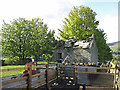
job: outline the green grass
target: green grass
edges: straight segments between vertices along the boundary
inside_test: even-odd
[[[118,46],[109,46],[111,50],[115,52],[117,49],[118,51]]]
[[[37,62],[37,64],[47,64],[49,62],[44,62],[41,61]]]
[[[13,71],[1,72],[1,77],[5,77],[14,75],[23,74],[23,71],[25,70],[17,70]]]
[[[17,70],[13,71],[1,72],[1,77],[11,76],[14,75],[23,74],[23,71],[25,70]],[[10,65],[8,66],[1,66],[1,69],[8,68],[14,68],[25,67],[25,65]]]
[[[36,63],[39,64],[47,64],[48,62],[46,62],[42,61],[44,62],[40,61]],[[53,63],[57,64],[57,62],[50,62],[49,63]]]
[[[21,67],[25,67],[25,65],[10,65],[8,66],[1,66],[1,68],[16,68]]]
[[[118,43],[116,44],[108,47],[112,48],[110,49],[115,52],[117,49],[118,51],[118,47],[120,47],[120,43]]]
[[[17,70],[13,71],[1,72],[1,77],[11,76],[14,75],[23,74],[23,71],[25,70]],[[8,66],[1,66],[1,69],[8,68],[14,68],[25,67],[25,65],[10,65]],[[38,63],[37,61],[37,64],[41,64],[44,63],[42,64],[47,64],[47,62],[43,62],[39,61]],[[56,64],[58,62],[49,62],[51,63],[55,63]]]

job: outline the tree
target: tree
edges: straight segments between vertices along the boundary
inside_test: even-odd
[[[97,27],[99,23],[100,22],[96,20],[95,17],[97,15],[93,10],[88,7],[82,6],[78,6],[80,7],[74,7],[70,12],[67,19],[66,17],[65,20],[62,22],[64,23],[62,29],[63,30],[58,29],[59,31],[60,36],[62,36],[59,38],[65,41],[71,39],[75,40],[79,40],[86,39],[93,34],[95,35],[95,39],[98,49],[98,58],[100,62],[105,62],[107,60],[111,60],[112,56],[110,55],[112,55],[110,51],[111,51],[109,47],[107,46],[106,41],[106,35],[103,30],[98,29]]]
[[[80,39],[78,40],[83,39],[85,39],[89,37],[93,32],[93,30],[97,28],[98,23],[99,22],[95,20],[95,16],[96,14],[97,13],[93,12],[93,10],[88,7],[81,6],[79,7],[74,7],[73,10],[71,10],[68,16],[68,18],[64,18],[66,19],[62,22],[64,23],[62,30],[59,29],[60,33],[59,33],[61,37],[62,40],[73,39]]]
[[[99,62],[101,62],[102,64],[102,62],[106,63],[108,61],[112,60],[113,56],[112,58],[112,53],[110,48],[109,47],[106,43],[107,36],[106,38],[106,33],[104,33],[104,30],[100,29],[96,29],[95,31],[94,29],[95,40],[97,45],[98,51],[98,58]]]
[[[30,55],[34,57],[36,61],[37,60],[39,59],[39,58],[43,53],[44,42],[47,36],[47,34],[48,28],[46,24],[44,24],[42,20],[38,18],[34,19],[32,19],[31,24],[33,25],[31,29],[32,29],[33,33],[32,31],[32,34],[30,42],[30,47],[31,51],[30,49]]]
[[[28,50],[27,50],[29,43],[28,45],[29,38],[30,40],[29,36],[30,38],[30,33],[28,25],[29,21],[24,19],[25,18],[20,18],[16,20],[15,19],[12,23],[11,21],[11,24],[7,24],[4,22],[2,29],[2,53],[6,55],[8,54],[13,57],[18,56],[20,61],[22,62],[23,59],[23,62],[28,53]]]
[[[26,57],[32,57],[36,60],[38,60],[43,53],[44,55],[45,48],[50,49],[51,52],[45,52],[48,54],[52,54],[52,50],[56,41],[54,37],[54,33],[50,33],[50,30],[48,33],[48,29],[47,24],[44,24],[43,20],[39,18],[35,18],[31,20],[27,20],[24,18],[21,18],[14,20],[9,24],[8,24],[4,22],[3,26],[2,27],[2,53],[5,55],[9,55],[13,57],[17,56],[19,57],[19,61],[24,64]],[[49,44],[46,46],[47,41],[48,43],[48,37],[50,41],[51,39],[51,44]],[[51,38],[50,36],[51,34]]]
[[[57,41],[55,40],[54,33],[55,33],[54,30],[50,31],[48,31],[48,28],[46,24],[44,24],[42,20],[38,18],[36,19],[31,20],[35,23],[33,25],[35,26],[32,26],[36,28],[33,30],[31,41],[31,51],[30,49],[31,54],[35,59],[36,60],[40,59],[40,55],[41,56],[44,54],[48,54],[52,55],[53,53],[53,49]]]

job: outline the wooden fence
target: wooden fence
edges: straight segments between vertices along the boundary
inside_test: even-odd
[[[88,67],[88,65],[84,66],[81,66],[83,67],[77,65],[71,66],[69,66],[61,65],[59,71],[59,77],[60,75],[61,79],[65,79],[65,77],[68,77],[70,79],[71,77],[74,78],[74,84],[87,85],[90,85],[90,82],[94,83],[95,85],[94,81],[95,82],[95,80],[93,81],[91,81],[97,77],[95,76],[99,77],[96,79],[98,80],[97,83],[99,87],[100,85],[101,84],[102,87],[102,84],[109,82],[111,83],[106,84],[107,87],[107,84],[109,88],[110,84],[112,85],[110,86],[116,87],[117,81],[119,76],[119,72],[118,72],[117,68],[103,67]],[[84,82],[85,83],[83,84],[82,80],[83,78],[83,81],[86,74],[86,79],[88,80],[89,78],[89,84],[88,83],[88,81]],[[98,83],[101,78],[102,76],[104,80],[105,78],[106,80],[105,82],[105,80]],[[114,70],[114,73],[111,73],[108,71],[113,70]],[[94,70],[95,71],[90,71],[90,69]],[[82,70],[84,71],[79,71]],[[99,78],[100,76],[100,79]]]
[[[71,66],[67,65],[67,66],[60,64],[62,65],[57,65],[55,69],[51,68],[48,64],[44,65],[41,65],[33,67],[31,66],[27,69],[29,70],[28,72],[28,76],[18,78],[10,80],[9,80],[2,82],[2,85],[6,85],[12,83],[18,82],[24,80],[27,82],[23,85],[20,85],[13,88],[28,88],[26,89],[34,88],[38,88],[43,86],[48,89],[49,88],[52,81],[54,82],[55,81],[59,79],[60,80],[68,78],[72,80],[74,84],[74,85],[83,84],[82,79],[85,80],[85,79],[86,78],[81,76],[85,76],[86,73],[88,75],[87,79],[89,78],[90,80],[89,81],[93,79],[97,76],[98,78],[98,75],[102,75],[100,77],[104,76],[108,76],[111,81],[110,80],[110,85],[112,82],[112,86],[115,87],[116,87],[116,83],[118,79],[119,75],[117,68],[103,67],[89,67],[88,65],[84,66],[80,67],[82,66],[74,65]],[[38,69],[42,68],[40,69],[45,69],[45,71],[41,73],[39,73],[32,75],[32,69],[34,68]],[[10,69],[2,69],[2,72],[10,71],[15,70],[22,70],[26,68],[12,68]],[[109,72],[111,69],[114,70],[114,73],[111,73]],[[34,81],[32,79],[36,77],[38,79]],[[108,80],[106,77],[102,79],[106,79],[107,82]],[[37,86],[33,86],[36,84],[38,84]],[[89,71],[92,69],[94,71]],[[104,84],[103,82],[100,84]],[[97,82],[100,80],[98,79],[97,79],[98,81]],[[97,84],[99,84],[98,82]],[[112,77],[114,78],[111,78]],[[85,83],[86,85],[86,82]]]
[[[47,63],[46,65],[38,66],[33,67],[31,66],[28,67],[28,75],[27,76],[14,79],[9,80],[2,82],[2,86],[5,85],[13,83],[23,81],[21,80],[26,80],[26,84],[17,86],[13,88],[28,88],[26,89],[37,88],[43,86],[44,86],[48,89],[49,88],[49,84],[53,81],[54,81],[58,78],[57,73],[57,66],[56,69],[49,68],[49,66]],[[34,68],[39,69],[39,68],[43,69],[44,67],[45,71],[46,72],[39,73],[32,75],[32,69]],[[5,72],[15,70],[22,70],[26,68],[11,68],[9,69],[2,69],[2,72]],[[38,79],[34,81],[32,79],[35,77],[39,78]],[[37,84],[38,82],[38,85],[34,87],[31,85],[33,85]],[[41,78],[39,77],[44,76]]]

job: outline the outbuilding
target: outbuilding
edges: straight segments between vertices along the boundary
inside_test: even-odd
[[[85,64],[90,63],[92,63],[97,64],[98,60],[98,51],[97,46],[95,42],[94,35],[92,35],[92,36],[88,38],[85,40],[77,40],[75,41],[71,39],[72,40],[66,41],[67,42],[60,40],[62,41],[58,41],[60,42],[55,46],[54,51],[54,55],[52,59],[54,61],[62,62],[71,63],[87,63]]]

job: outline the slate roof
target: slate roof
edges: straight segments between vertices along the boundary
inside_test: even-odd
[[[91,48],[91,47],[93,43],[94,35],[92,35],[92,36],[85,40],[79,40],[75,41],[71,39],[71,40],[65,42],[61,40],[62,41],[58,41],[60,42],[56,45],[55,49],[56,49],[60,47],[68,48],[73,47],[77,47],[85,49],[86,48]]]
[[[78,41],[74,44],[75,48],[77,46],[78,47],[85,48],[89,48],[90,44],[90,42],[85,42],[85,43],[82,41]]]

